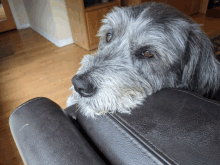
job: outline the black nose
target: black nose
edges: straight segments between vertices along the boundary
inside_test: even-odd
[[[72,78],[72,83],[76,92],[78,92],[81,96],[85,97],[89,97],[93,95],[95,93],[96,89],[87,79],[86,76],[82,75],[77,75]]]

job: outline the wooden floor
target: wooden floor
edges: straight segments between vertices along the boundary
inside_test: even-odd
[[[22,165],[23,163],[13,140],[9,127],[8,120],[10,115],[15,108],[26,101],[35,97],[47,97],[53,100],[63,108],[65,108],[65,103],[67,98],[72,92],[68,90],[71,85],[71,79],[79,67],[79,63],[84,55],[90,53],[73,44],[60,48],[59,48],[31,29],[30,28],[18,31],[16,30],[0,34],[0,57],[0,165]],[[199,23],[203,23],[202,29],[210,36],[220,33],[220,13],[219,17],[211,16],[206,17],[203,15],[196,15],[192,17]]]

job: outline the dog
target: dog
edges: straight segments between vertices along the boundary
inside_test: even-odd
[[[102,21],[103,24],[99,30],[98,35],[100,40],[97,52],[91,55],[85,55],[81,62],[81,66],[72,80],[73,87],[69,88],[73,91],[71,95],[67,100],[66,107],[77,104],[79,110],[87,117],[93,117],[107,113],[112,113],[117,112],[130,114],[132,109],[142,104],[145,98],[160,90],[167,88],[181,88],[196,92],[202,95],[216,92],[220,86],[219,77],[220,64],[214,56],[213,46],[211,42],[201,29],[199,25],[176,9],[168,5],[153,2],[140,5],[120,8],[116,7],[108,13]]]

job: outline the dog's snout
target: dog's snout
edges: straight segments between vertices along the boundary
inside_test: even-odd
[[[76,92],[78,92],[81,96],[85,97],[89,97],[93,95],[95,93],[96,89],[96,87],[88,81],[86,77],[82,75],[80,76],[77,75],[72,78],[72,83]]]

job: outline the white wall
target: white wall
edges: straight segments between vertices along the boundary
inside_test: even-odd
[[[64,0],[10,0],[12,5],[9,7],[14,8],[14,13],[12,12],[15,18],[16,26],[17,24],[18,29],[29,27],[30,27],[39,33],[47,39],[59,47],[60,47],[73,43],[72,35],[68,18],[68,15],[66,10],[66,6]]]

